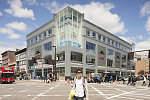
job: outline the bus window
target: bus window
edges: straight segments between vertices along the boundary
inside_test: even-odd
[[[0,77],[5,78],[14,78],[14,74],[12,73],[2,73],[2,76]]]

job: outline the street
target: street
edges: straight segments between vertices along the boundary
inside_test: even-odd
[[[69,99],[69,95],[71,88],[71,87],[67,82],[63,81],[59,81],[51,83],[44,83],[43,81],[39,80],[17,80],[15,83],[11,84],[0,84],[0,99],[3,100],[67,100]],[[89,100],[149,100],[150,96],[150,88],[149,88],[146,86],[142,86],[138,84],[137,86],[131,86],[124,84],[120,84],[112,83],[114,84],[107,83],[103,83],[99,84],[95,83],[90,83],[88,84],[89,90]]]

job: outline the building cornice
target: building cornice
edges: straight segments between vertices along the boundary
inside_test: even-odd
[[[108,34],[113,36],[126,43],[132,46],[133,45],[124,40],[109,32],[98,26],[89,21],[85,19],[84,20],[84,21],[90,24],[91,24],[101,30],[107,33],[108,33]],[[85,27],[87,26],[82,26]],[[108,37],[107,35],[106,37]]]
[[[27,37],[33,33],[37,31],[50,23],[54,22],[55,21],[54,18],[45,24],[41,26],[27,35],[26,37]]]

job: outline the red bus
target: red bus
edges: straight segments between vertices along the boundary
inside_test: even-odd
[[[12,67],[0,67],[0,83],[8,82],[9,83],[15,82],[14,68]]]

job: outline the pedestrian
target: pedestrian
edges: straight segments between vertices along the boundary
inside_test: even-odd
[[[130,84],[131,80],[131,76],[129,74],[128,81],[127,85]]]
[[[123,84],[125,84],[125,75],[123,78]]]
[[[101,83],[100,76],[99,74],[97,77],[97,78],[99,85]]]
[[[143,74],[143,78],[144,78],[142,86],[146,86],[146,78]]]
[[[110,80],[110,85],[113,81],[113,77],[111,75]]]
[[[119,79],[120,79],[118,75],[117,77],[117,84],[120,84]]]
[[[133,84],[131,85],[135,86],[136,85],[137,77],[135,75],[133,78]]]
[[[84,100],[85,97],[86,99],[87,100],[88,100],[88,88],[86,79],[82,76],[82,71],[83,70],[79,69],[77,71],[77,76],[74,80],[73,88],[74,88],[76,92],[75,93],[74,100]]]
[[[148,87],[150,87],[150,76],[148,76],[149,83]]]

